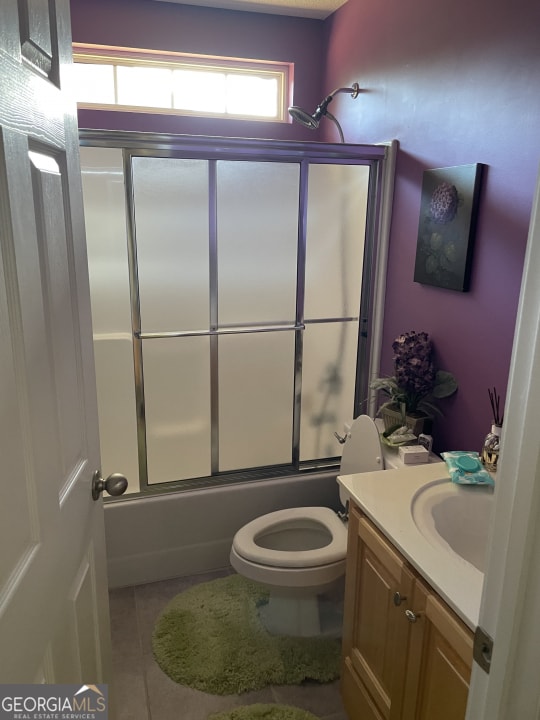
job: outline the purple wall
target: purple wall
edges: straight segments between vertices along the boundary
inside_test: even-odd
[[[324,72],[324,53],[320,51],[324,41],[324,26],[321,21],[256,13],[237,12],[148,0],[71,0],[72,29],[73,41],[106,45],[268,60],[294,63],[295,102],[315,107],[320,99],[321,83]],[[85,110],[79,112],[79,127],[173,133],[296,140],[305,138],[305,130],[295,123],[270,123],[159,115]]]
[[[455,0],[447,4],[428,0],[350,0],[325,23],[328,33],[326,83],[328,90],[357,81],[365,91],[356,101],[342,94],[333,102],[332,111],[339,118],[348,142],[381,142],[395,137],[400,142],[390,249],[383,344],[383,373],[392,374],[391,343],[398,334],[412,329],[429,332],[435,343],[440,367],[454,373],[459,383],[458,394],[444,402],[445,419],[438,421],[434,431],[437,449],[479,449],[492,420],[487,388],[495,385],[505,399],[507,381],[529,220],[540,155],[540,4],[537,0],[521,0],[511,5],[505,0]],[[423,170],[478,162],[486,164],[474,253],[470,292],[461,293],[413,283],[413,276]],[[328,139],[334,139],[332,123],[324,123]]]

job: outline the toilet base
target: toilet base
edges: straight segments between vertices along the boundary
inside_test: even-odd
[[[342,623],[342,603],[331,597],[312,594],[303,594],[296,596],[289,593],[284,594],[271,590],[268,602],[259,608],[259,617],[263,625],[270,634],[299,637],[341,637]]]

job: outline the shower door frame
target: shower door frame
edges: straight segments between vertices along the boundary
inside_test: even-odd
[[[370,168],[368,187],[363,266],[360,303],[358,318],[325,318],[324,322],[340,322],[358,319],[358,336],[354,409],[354,417],[364,412],[374,415],[375,394],[369,388],[370,380],[378,375],[381,340],[387,249],[397,141],[382,145],[355,145],[158,134],[103,130],[79,130],[80,145],[123,150],[124,176],[126,187],[126,223],[130,285],[137,422],[137,436],[140,490],[124,499],[133,499],[142,495],[185,490],[226,483],[296,474],[300,472],[327,469],[338,464],[339,458],[327,458],[312,462],[301,462],[299,457],[303,330],[307,324],[323,320],[304,321],[304,309],[308,168],[310,164],[362,165]],[[134,192],[131,161],[133,157],[148,157],[208,160],[215,174],[217,160],[297,163],[300,167],[297,261],[296,315],[294,324],[243,326],[239,328],[218,328],[217,323],[217,297],[211,297],[209,330],[147,333],[142,331],[141,323],[135,228]],[[294,387],[291,464],[219,473],[217,444],[218,440],[217,397],[211,395],[211,461],[212,473],[209,477],[148,483],[147,450],[142,345],[144,339],[209,336],[211,356],[219,335],[290,330],[295,333]],[[217,394],[217,365],[211,361],[211,393]],[[210,200],[210,226],[216,226],[215,203]],[[210,285],[217,268],[210,259]],[[216,239],[210,238],[210,249]]]

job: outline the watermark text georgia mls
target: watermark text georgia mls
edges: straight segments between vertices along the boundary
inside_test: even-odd
[[[108,689],[106,685],[81,685],[10,684],[12,685],[0,685],[0,720],[108,720]]]

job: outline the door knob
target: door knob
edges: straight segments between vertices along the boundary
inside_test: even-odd
[[[92,485],[92,497],[94,501],[98,500],[101,493],[105,490],[112,496],[119,496],[124,493],[128,485],[126,477],[119,473],[112,473],[104,481],[99,470],[96,470],[93,476]]]

